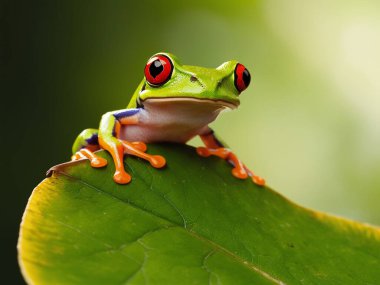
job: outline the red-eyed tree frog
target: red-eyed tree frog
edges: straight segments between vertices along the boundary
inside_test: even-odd
[[[114,181],[119,184],[128,184],[131,180],[131,176],[124,170],[124,154],[136,156],[148,161],[154,168],[161,168],[165,166],[166,162],[165,158],[159,155],[151,155],[146,153],[147,148],[145,143],[166,142],[185,143],[198,134],[206,147],[197,147],[197,153],[201,156],[206,157],[214,155],[226,160],[233,166],[232,174],[239,179],[245,179],[249,177],[258,185],[265,185],[265,180],[257,176],[242,163],[233,152],[224,146],[208,125],[215,120],[220,112],[225,109],[234,109],[238,107],[240,93],[248,87],[251,77],[245,66],[233,60],[224,63],[215,69],[193,66],[182,65],[176,57],[169,53],[157,53],[149,59],[144,69],[145,77],[135,91],[127,108],[106,113],[101,118],[99,129],[86,129],[76,139],[72,149],[73,153],[72,160],[88,158],[92,167],[105,167],[108,161],[93,152],[102,148],[112,155],[116,170],[113,177]]]

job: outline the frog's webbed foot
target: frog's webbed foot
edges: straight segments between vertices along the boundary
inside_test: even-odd
[[[165,166],[166,162],[165,158],[159,155],[151,155],[146,153],[147,147],[145,143],[141,142],[130,142],[122,140],[117,140],[115,151],[112,147],[108,149],[113,157],[114,158],[116,170],[113,177],[114,181],[119,184],[128,184],[131,180],[131,176],[125,171],[123,163],[123,155],[126,154],[136,156],[148,161],[153,167],[157,168],[161,168]],[[94,152],[87,148],[82,148],[73,155],[72,158],[73,161],[86,158],[90,160],[91,166],[97,168],[103,167],[107,165],[107,160],[95,154]]]
[[[107,160],[95,154],[90,150],[86,148],[82,148],[73,155],[71,159],[73,161],[85,158],[89,159],[90,161],[91,166],[95,168],[99,168],[103,167],[107,165]]]
[[[147,147],[145,143],[141,142],[131,142],[115,138],[107,143],[102,140],[102,147],[109,151],[113,158],[115,165],[116,170],[113,177],[114,181],[119,184],[128,184],[131,180],[131,176],[125,171],[124,164],[124,155],[132,155],[143,159],[148,161],[153,167],[157,168],[161,168],[165,166],[166,162],[165,158],[159,155],[151,155],[146,153]]]
[[[236,178],[243,179],[250,177],[254,183],[261,186],[265,185],[265,181],[262,177],[257,176],[243,164],[231,150],[222,147],[218,148],[214,148],[198,147],[197,150],[197,154],[203,157],[208,157],[212,155],[217,156],[227,161],[233,166],[232,173]]]

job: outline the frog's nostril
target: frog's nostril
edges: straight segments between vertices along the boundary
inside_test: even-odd
[[[195,76],[191,76],[190,79],[191,82],[194,82],[198,80]]]

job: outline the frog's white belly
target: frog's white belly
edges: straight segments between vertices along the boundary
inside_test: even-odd
[[[226,107],[219,103],[208,100],[178,99],[149,99],[144,102],[144,108],[138,114],[139,122],[135,125],[123,125],[120,134],[120,138],[130,141],[140,141],[148,143],[159,142],[170,142],[185,143],[193,137],[202,133],[207,129],[208,124],[215,120],[220,112]]]

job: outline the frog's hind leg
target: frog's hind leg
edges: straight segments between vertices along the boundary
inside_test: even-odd
[[[212,130],[208,128],[207,133],[200,135],[200,136],[206,147],[198,147],[197,152],[200,156],[207,157],[212,156],[217,156],[225,160],[233,166],[232,173],[236,178],[243,179],[250,177],[254,183],[261,186],[265,186],[265,180],[262,178],[256,175],[242,163],[234,153],[223,145],[223,143],[217,138]]]
[[[87,129],[82,131],[74,142],[72,150],[73,152],[72,160],[76,160],[85,158],[89,159],[92,167],[98,168],[103,167],[107,165],[107,160],[98,156],[93,152],[100,149],[98,138],[98,130],[94,129]]]

